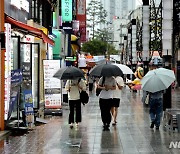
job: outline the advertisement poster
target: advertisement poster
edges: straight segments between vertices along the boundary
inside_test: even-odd
[[[58,79],[53,77],[53,76],[60,68],[60,60],[45,60],[43,61],[44,69],[44,81],[45,97],[45,108],[54,109],[61,108],[61,81]]]
[[[34,125],[34,115],[33,104],[31,103],[25,103],[25,109],[26,121],[26,125],[28,128],[32,128]]]

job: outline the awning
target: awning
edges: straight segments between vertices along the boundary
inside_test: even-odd
[[[28,25],[22,22],[16,20],[6,15],[5,16],[5,22],[9,23],[16,27],[24,30],[28,32],[28,33],[33,35],[39,38],[43,39],[43,41],[52,45],[54,45],[54,41],[47,36],[43,31],[39,29]]]

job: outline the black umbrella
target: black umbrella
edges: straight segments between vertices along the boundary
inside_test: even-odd
[[[115,65],[109,64],[111,63],[107,63],[105,64],[101,64],[96,66],[90,71],[90,75],[93,76],[100,76],[98,77],[103,76],[107,77],[114,76],[122,76],[123,74],[122,70],[117,66]]]
[[[80,69],[76,67],[72,66],[70,67],[60,68],[54,75],[53,77],[63,80],[69,79],[73,80],[79,78],[84,78],[84,72]]]

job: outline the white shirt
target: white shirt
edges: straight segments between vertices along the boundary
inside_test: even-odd
[[[86,61],[87,60],[83,57],[81,57],[80,56],[79,61],[78,67],[86,67],[87,66]]]
[[[119,76],[114,79],[116,80],[116,89],[115,90],[113,90],[113,98],[119,98],[120,99],[121,95],[120,94],[121,93],[121,89],[118,88],[118,85],[124,87],[124,81],[123,81],[123,78]],[[117,84],[119,84],[117,85]]]
[[[78,86],[78,81],[79,79],[75,80],[67,80],[65,87],[65,88],[68,92],[68,99],[71,100],[76,100],[80,99],[80,90]],[[84,81],[84,80],[81,79],[79,83],[79,86],[83,88],[81,89],[85,91],[86,89],[86,85]]]
[[[109,91],[105,90],[102,90],[100,93],[99,97],[103,99],[108,99],[113,98],[113,90],[107,90]],[[111,86],[116,86],[116,83],[114,77],[105,77],[105,80],[104,85]],[[102,83],[103,77],[101,77],[99,81],[98,85],[103,86],[101,85]]]

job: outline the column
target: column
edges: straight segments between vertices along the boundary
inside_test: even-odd
[[[1,73],[0,80],[0,131],[4,130],[4,72],[5,68],[4,64],[5,50],[5,43],[4,26],[4,0],[0,0],[0,11],[1,9],[0,14],[0,75]]]
[[[136,19],[132,19],[131,23],[132,21],[132,37],[131,35],[132,39],[131,38],[132,41],[132,69],[135,73],[137,62],[137,57],[136,42]]]
[[[149,5],[149,1],[143,1],[142,15],[143,15],[142,36],[142,44],[143,48],[142,52],[142,56],[144,67],[144,74],[146,74],[147,73],[149,68],[148,69],[149,61],[149,45],[150,37],[149,22],[150,10]]]
[[[172,37],[173,21],[172,23],[173,15],[173,1],[171,0],[162,0],[163,15],[162,26],[162,35],[163,33],[162,40],[162,47],[163,51],[162,53],[163,57],[164,67],[168,69],[171,69],[172,53]],[[167,108],[171,108],[171,100],[172,102],[171,94],[171,85],[166,91],[165,95],[164,93],[163,104],[163,109],[165,110]]]

